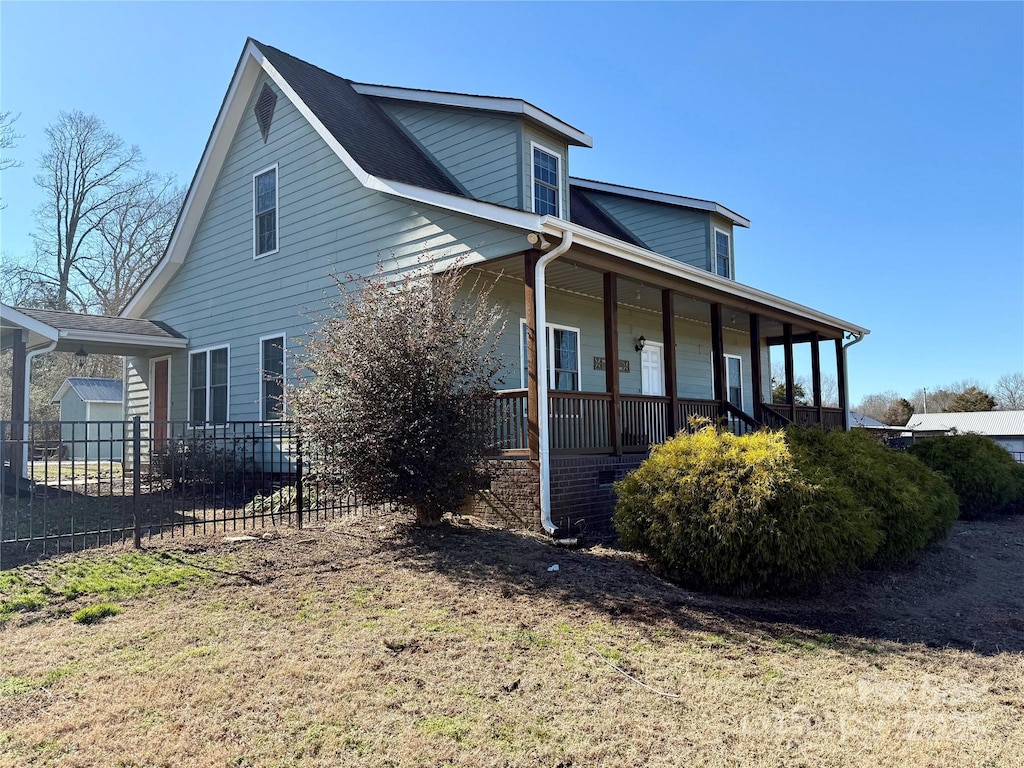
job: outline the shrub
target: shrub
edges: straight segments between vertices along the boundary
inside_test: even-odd
[[[663,570],[691,586],[725,592],[760,593],[783,590],[817,581],[824,575],[857,566],[874,556],[882,540],[877,515],[857,500],[852,490],[828,471],[812,466],[802,470],[796,466],[784,434],[765,431],[739,437],[707,427],[690,434],[683,432],[653,450],[649,459],[617,485],[618,502],[613,522],[624,546],[645,553]]]
[[[1024,467],[1016,463],[1008,452],[988,437],[975,434],[956,435],[933,437],[908,447],[907,452],[921,460],[925,464],[945,477],[959,498],[962,518],[975,518],[992,513],[1024,512]]]
[[[482,283],[464,285],[464,270],[452,269],[435,276],[407,276],[392,284],[382,275],[353,279],[349,285],[335,278],[341,296],[317,322],[306,342],[300,384],[289,389],[289,403],[319,458],[315,469],[369,503],[396,502],[414,509],[420,525],[437,525],[445,514],[456,510],[468,494],[483,485],[481,460],[492,443],[487,404],[493,400],[492,383],[505,366],[495,342],[503,327],[502,313]]]
[[[944,538],[958,515],[958,500],[944,479],[915,458],[876,441],[864,430],[857,429],[850,431],[790,428],[786,436],[798,468],[820,467],[834,474],[838,480],[848,485],[858,500],[875,513],[883,537],[875,559],[882,562],[892,561],[910,555],[932,542]]]
[[[214,491],[252,487],[256,478],[256,466],[254,457],[246,452],[244,440],[201,436],[197,435],[170,439],[164,448],[153,456],[152,469],[158,476],[171,480],[177,486],[192,485],[205,487]]]

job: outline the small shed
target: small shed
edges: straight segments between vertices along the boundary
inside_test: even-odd
[[[124,427],[123,382],[117,379],[72,377],[65,380],[50,401],[60,405],[61,439],[66,458],[77,460],[108,460],[121,461],[124,454]]]

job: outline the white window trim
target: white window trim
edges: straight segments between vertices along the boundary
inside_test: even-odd
[[[740,392],[740,409],[746,411],[746,394],[743,382],[743,361],[742,356],[730,354],[724,354],[725,361],[726,383],[725,390],[726,400],[728,400],[728,394],[730,386],[730,381],[728,360],[731,358],[737,360],[739,364],[739,380],[738,384]]]
[[[171,377],[172,357],[168,355],[150,359],[149,364],[149,421],[170,421],[171,401],[170,399],[172,375]],[[156,363],[160,362],[166,360],[167,362],[167,412],[164,419],[160,419],[156,418],[155,409],[155,393],[153,387],[155,380],[155,371]],[[192,402],[189,399],[189,408]]]
[[[280,249],[280,179],[279,164],[275,163],[254,173],[251,180],[252,198],[252,222],[253,244],[253,259],[256,260],[276,254]],[[257,197],[256,178],[272,170],[275,172],[275,246],[274,250],[261,253],[257,253],[258,247],[258,234],[256,221],[257,213]]]
[[[560,330],[576,332],[577,386],[576,390],[555,390],[551,379],[554,375],[554,355],[553,334],[547,345],[549,387],[549,391],[582,391],[582,376],[581,341],[582,335],[579,328],[553,323],[546,323],[547,331]],[[526,318],[520,318],[520,327],[518,340],[520,359],[520,368],[521,388],[525,388],[529,385],[526,379],[526,361],[523,357],[522,341],[526,322]]]
[[[258,377],[259,415],[261,421],[268,421],[265,411],[265,397],[263,387],[265,382],[263,377],[264,367],[264,342],[276,339],[281,340],[282,360],[282,415],[281,420],[285,420],[285,415],[287,411],[287,391],[286,387],[287,375],[287,338],[284,332],[267,334],[259,338],[259,366]]]
[[[202,426],[206,427],[221,426],[208,421],[211,414],[211,388],[210,352],[222,349],[227,350],[227,387],[225,423],[230,423],[231,393],[231,353],[229,344],[220,344],[192,350],[188,354],[188,386],[187,421],[192,426]],[[202,353],[206,353],[206,402],[205,413],[206,419],[202,425],[192,423],[191,401],[192,391],[192,373],[191,356]]]
[[[734,280],[734,270],[733,249],[732,236],[730,232],[714,225],[711,245],[713,264],[713,273],[727,279]],[[729,275],[725,276],[718,274],[718,265],[717,236],[718,232],[724,235],[728,238],[728,251]]]
[[[563,218],[562,213],[563,206],[562,201],[564,185],[565,164],[563,154],[541,143],[531,140],[530,144],[529,165],[530,211],[535,213],[535,187],[536,179],[534,169],[534,149],[538,149],[558,159],[558,186],[556,191],[557,212],[553,215],[557,218]]]

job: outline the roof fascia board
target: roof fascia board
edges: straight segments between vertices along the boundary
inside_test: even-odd
[[[172,349],[182,349],[188,347],[188,339],[140,334],[134,334],[76,329],[60,330],[59,341],[71,341],[122,344],[130,346],[157,347]]]
[[[49,403],[57,403],[72,386],[69,379],[65,379],[60,387],[51,399]]]
[[[545,127],[566,139],[573,145],[593,148],[593,138],[523,99],[485,96],[358,83],[352,83],[353,88],[359,93],[363,95],[451,107],[455,107],[510,114],[521,115]]]
[[[58,339],[58,329],[29,316],[6,304],[0,304],[0,308],[4,321],[36,334],[52,341]]]
[[[373,188],[385,193],[483,220],[533,232],[539,231],[547,217],[532,213],[509,208],[480,200],[475,200],[432,190],[406,183],[388,180],[382,180],[371,177],[376,182]]]
[[[667,204],[682,207],[712,212],[729,219],[736,225],[746,228],[750,228],[750,221],[744,217],[715,202],[658,192],[633,188],[604,182],[600,182],[571,177],[569,181],[571,185],[586,189]]]
[[[566,230],[572,230],[575,244],[592,248],[639,265],[660,271],[716,291],[731,294],[741,300],[748,301],[799,317],[815,323],[859,334],[869,334],[869,330],[797,303],[677,261],[651,251],[633,246],[589,229],[558,220],[546,219],[544,226],[544,233],[559,237]]]

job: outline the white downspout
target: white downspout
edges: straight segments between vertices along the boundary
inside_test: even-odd
[[[843,384],[844,390],[844,422],[846,426],[846,430],[850,431],[850,410],[849,387],[849,369],[847,355],[847,349],[863,340],[867,332],[860,332],[858,333],[853,333],[854,339],[848,343],[844,344],[842,348],[843,362],[843,369],[845,373]]]
[[[23,421],[22,471],[28,478],[28,453],[30,412],[29,414],[30,400],[30,385],[33,359],[38,356],[45,354],[54,350],[59,340],[54,340],[46,347],[27,353],[25,364],[23,410],[24,423]]]
[[[555,535],[558,529],[551,520],[549,426],[548,407],[548,361],[546,323],[546,294],[545,271],[548,264],[566,252],[572,246],[573,236],[572,231],[564,231],[562,241],[555,249],[539,258],[535,266],[535,320],[537,359],[539,461],[540,507],[542,526],[549,535]]]

